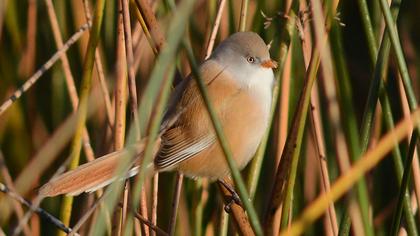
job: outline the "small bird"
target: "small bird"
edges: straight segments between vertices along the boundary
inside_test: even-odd
[[[239,32],[232,35],[219,44],[210,57],[199,66],[199,70],[201,77],[205,83],[212,103],[221,122],[223,130],[238,168],[243,169],[254,155],[268,125],[271,104],[274,75],[272,69],[277,67],[277,63],[270,58],[269,49],[260,36],[253,32]],[[207,177],[214,180],[229,176],[229,169],[223,151],[219,144],[211,121],[195,80],[190,75],[176,86],[168,105],[161,127],[162,133],[156,144],[156,152],[153,163],[147,167],[147,172],[152,173],[164,171],[178,171],[189,177]],[[96,159],[53,179],[40,188],[40,196],[49,197],[62,194],[77,195],[83,192],[92,192],[109,184],[115,180],[115,172],[121,157],[127,151],[118,151]],[[135,166],[127,173],[127,178],[136,175],[140,166]],[[140,158],[144,143],[137,145],[136,152]]]

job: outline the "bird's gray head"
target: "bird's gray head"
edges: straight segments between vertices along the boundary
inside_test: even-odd
[[[243,70],[251,69],[269,69],[276,68],[277,64],[270,58],[269,50],[267,46],[261,37],[257,34],[253,32],[239,32],[232,35],[221,43],[215,50],[210,58],[219,62],[224,65],[229,65],[233,67],[239,67]]]

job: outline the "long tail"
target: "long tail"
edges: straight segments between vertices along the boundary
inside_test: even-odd
[[[62,175],[52,179],[52,180],[41,187],[39,191],[40,196],[50,197],[63,194],[72,195],[77,195],[84,192],[92,192],[109,184],[116,180],[115,173],[118,167],[122,157],[126,155],[129,151],[123,150],[111,153],[84,164],[73,170],[67,172]],[[136,163],[139,163],[139,161],[142,157],[145,142],[144,141],[137,144],[135,148],[135,152],[137,157]],[[139,166],[135,166],[126,174],[125,178],[132,177],[138,173]],[[149,171],[153,170],[153,165],[150,165]],[[159,145],[155,145],[155,147]]]

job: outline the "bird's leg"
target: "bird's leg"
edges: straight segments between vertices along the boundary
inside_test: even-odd
[[[227,204],[226,203],[224,208],[226,212],[229,212],[232,204],[235,203],[241,206],[242,206],[242,204],[239,196],[236,192],[233,186],[225,181],[224,179],[218,179],[219,183],[225,187],[230,193],[231,194],[230,198],[231,198]]]

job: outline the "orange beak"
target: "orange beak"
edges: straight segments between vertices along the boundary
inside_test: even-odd
[[[270,59],[268,60],[267,60],[261,63],[261,66],[265,68],[270,68],[272,69],[277,68],[278,65],[277,62],[271,59]]]

